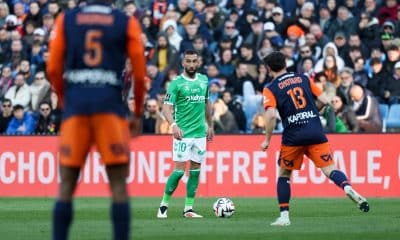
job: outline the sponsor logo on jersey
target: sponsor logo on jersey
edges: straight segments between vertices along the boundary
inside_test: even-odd
[[[205,96],[195,95],[190,95],[192,96],[187,96],[185,97],[187,102],[195,103],[195,102],[199,103],[197,102],[205,102]]]
[[[107,84],[111,85],[116,86],[120,85],[119,81],[118,81],[116,73],[113,71],[104,70],[98,69],[87,69],[83,70],[72,70],[65,73],[65,77],[68,81],[70,83],[82,84],[103,85]]]
[[[291,115],[287,118],[289,123],[295,123],[299,121],[308,119],[318,117],[314,112],[310,110],[311,111],[307,111],[296,113],[298,114]]]

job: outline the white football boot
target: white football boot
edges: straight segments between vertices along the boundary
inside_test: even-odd
[[[287,211],[283,211],[280,213],[280,217],[278,217],[275,221],[270,224],[272,226],[287,226],[291,225],[291,223],[289,217],[289,212]]]
[[[168,206],[163,205],[159,207],[157,215],[157,218],[163,219],[167,218],[167,212]]]
[[[365,198],[355,191],[351,186],[348,185],[344,187],[344,190],[347,195],[352,201],[356,203],[359,209],[364,212],[368,212],[369,210],[369,205],[366,198]]]

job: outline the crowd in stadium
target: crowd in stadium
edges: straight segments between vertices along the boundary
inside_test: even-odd
[[[272,51],[279,50],[287,56],[288,70],[304,74],[317,83],[330,98],[332,105],[321,110],[321,120],[327,132],[385,132],[385,117],[380,108],[395,109],[400,102],[400,4],[395,0],[297,0],[290,1],[278,0],[172,0],[132,1],[116,1],[115,5],[141,22],[147,62],[147,82],[148,91],[143,122],[143,133],[167,134],[172,131],[161,113],[162,101],[169,83],[181,72],[180,57],[185,50],[193,48],[201,54],[201,65],[198,71],[209,76],[210,101],[213,105],[213,116],[216,133],[263,133],[265,124],[262,114],[262,88],[272,80],[261,60]],[[61,117],[57,97],[46,78],[47,44],[55,19],[60,12],[85,4],[85,1],[21,0],[0,1],[0,99],[1,103],[0,133],[9,135],[22,134],[58,134]],[[124,84],[123,95],[128,107],[132,111],[134,98],[131,93],[131,66],[127,61],[122,77]],[[282,132],[282,124],[277,124],[276,132]]]

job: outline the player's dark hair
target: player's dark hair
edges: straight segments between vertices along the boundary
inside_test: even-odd
[[[264,58],[264,62],[272,71],[277,72],[282,70],[286,68],[286,58],[284,54],[278,51],[275,51],[271,53]]]
[[[189,50],[185,50],[183,54],[183,58],[184,57],[187,55],[195,55],[199,56],[199,54],[196,50],[192,49],[187,49]]]

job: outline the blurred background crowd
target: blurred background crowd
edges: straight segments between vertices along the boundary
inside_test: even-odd
[[[194,48],[200,53],[201,65],[198,71],[209,76],[210,101],[213,105],[213,117],[216,133],[263,133],[265,124],[262,114],[262,88],[271,81],[262,59],[272,51],[278,50],[286,54],[288,70],[306,75],[328,95],[332,105],[321,110],[321,121],[328,133],[366,132],[371,133],[398,131],[400,124],[400,7],[397,0],[185,0],[155,0],[151,1],[117,0],[114,4],[128,15],[136,17],[141,24],[143,32],[142,39],[145,45],[145,55],[147,59],[147,97],[143,119],[143,134],[166,134],[172,131],[160,112],[167,86],[181,71],[181,55],[186,49]],[[52,90],[45,73],[48,50],[47,43],[55,19],[60,12],[86,4],[85,1],[67,0],[60,1],[46,0],[0,0],[0,100],[1,104],[0,133],[9,135],[22,134],[58,134],[61,116],[57,97]],[[132,111],[134,98],[131,93],[130,79],[131,65],[127,60],[122,76],[123,84],[123,96],[128,108]],[[280,122],[274,132],[281,132],[283,128]]]

